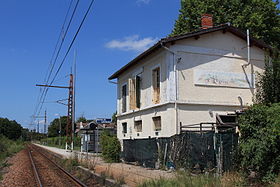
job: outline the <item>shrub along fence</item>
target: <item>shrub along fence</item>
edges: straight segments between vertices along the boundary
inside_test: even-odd
[[[66,142],[67,137],[65,136],[61,137],[62,138],[58,137],[51,137],[39,140],[41,144],[60,148],[65,148]],[[79,137],[74,137],[74,149],[76,150],[80,150],[81,144],[81,138]]]

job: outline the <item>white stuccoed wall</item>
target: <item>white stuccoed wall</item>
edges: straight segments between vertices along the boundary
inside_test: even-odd
[[[173,45],[168,47],[177,53],[173,61],[173,54],[164,49],[161,49],[142,60],[119,77],[118,82],[118,139],[158,137],[168,137],[176,134],[175,113],[174,107],[175,95],[175,91],[174,60],[181,57],[181,61],[177,64],[178,88],[178,123],[188,124],[215,121],[215,114],[231,112],[240,108],[240,104],[238,100],[238,96],[242,97],[243,103],[248,105],[252,104],[254,89],[212,86],[198,85],[194,85],[194,71],[198,70],[202,70],[235,73],[243,73],[242,64],[247,64],[247,52],[246,41],[239,38],[228,32],[224,33],[218,31],[213,33],[202,35],[197,41],[193,38],[178,41]],[[127,96],[127,112],[121,115],[121,87],[124,83],[128,83],[128,79],[141,70],[142,73],[141,110],[131,111],[129,108],[129,96]],[[252,72],[262,72],[264,67],[264,51],[254,46],[251,49],[251,65],[244,69],[249,76]],[[152,69],[159,65],[161,69],[161,102],[158,106],[152,103]],[[162,129],[158,136],[155,136],[152,119],[155,116],[161,116],[162,120]],[[138,136],[134,129],[134,120],[141,119],[143,124],[142,131]],[[125,136],[122,132],[122,123],[127,121],[128,127],[128,132]],[[209,115],[209,111],[213,112],[214,116]]]

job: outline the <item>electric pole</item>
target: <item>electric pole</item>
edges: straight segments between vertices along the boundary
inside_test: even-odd
[[[73,118],[74,112],[73,108],[74,102],[74,92],[73,75],[71,72],[70,77],[69,86],[62,86],[44,85],[40,85],[36,84],[36,86],[46,87],[59,88],[67,89],[69,90],[68,101],[68,107],[67,118],[66,135],[66,147],[65,145],[66,150],[70,150],[73,151],[74,146],[73,139],[74,129],[73,124],[74,116]]]

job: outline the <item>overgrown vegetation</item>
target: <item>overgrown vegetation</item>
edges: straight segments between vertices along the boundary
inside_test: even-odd
[[[280,101],[280,55],[279,51],[274,51],[271,55],[271,56],[266,58],[265,66],[265,70],[263,74],[259,74],[258,77],[256,87],[257,87],[256,100],[257,103],[261,103],[267,105],[268,105],[272,103],[279,103]]]
[[[269,183],[275,180],[278,175],[280,171],[280,103],[276,103],[268,106],[262,104],[258,104],[254,105],[247,110],[239,119],[241,135],[240,139],[239,152],[239,161],[241,169],[249,176],[257,180],[261,180],[262,182]]]
[[[62,138],[58,137],[52,137],[41,139],[40,142],[41,144],[49,146],[61,148],[65,148],[66,142],[67,137],[65,136],[61,137]],[[74,137],[74,149],[76,150],[80,150],[81,142],[81,137]]]
[[[100,141],[102,148],[102,156],[105,161],[110,162],[118,162],[120,161],[120,157],[121,147],[120,143],[116,135],[112,135],[107,131],[103,131],[101,135],[101,141]]]
[[[10,156],[11,156],[16,153],[22,149],[23,149],[24,145],[22,141],[16,140],[18,141],[11,140],[4,136],[0,134],[0,171],[3,167],[7,166],[6,158]],[[2,177],[1,172],[0,173],[0,181]]]
[[[213,175],[205,174],[197,175],[195,176],[190,173],[186,172],[178,172],[176,176],[176,177],[168,179],[164,178],[159,179],[155,180],[149,180],[144,182],[137,187],[176,187],[189,187],[187,186],[196,187],[231,187],[242,186],[246,185],[244,178],[239,174],[237,173],[227,173],[223,176],[222,177],[218,177]]]

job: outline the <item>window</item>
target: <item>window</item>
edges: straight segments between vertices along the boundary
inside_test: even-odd
[[[136,132],[142,132],[142,120],[138,120],[140,121],[135,121],[134,124],[134,128]]]
[[[160,101],[160,68],[158,67],[159,68],[155,68],[152,72],[152,80],[153,82],[152,81],[153,93],[153,103],[158,104]]]
[[[122,133],[125,133],[123,134],[127,133],[127,123],[125,122],[126,123],[122,123]]]
[[[140,75],[136,75],[138,76],[134,76],[136,77],[132,79],[129,79],[129,89],[130,105],[130,109],[133,110],[139,108],[140,108],[141,102],[141,77]]]
[[[161,129],[161,117],[159,116],[157,117],[153,117],[154,129],[156,131],[160,131]]]
[[[126,112],[126,105],[127,101],[126,103],[127,89],[127,85],[126,84],[122,86],[122,111],[123,113]]]

